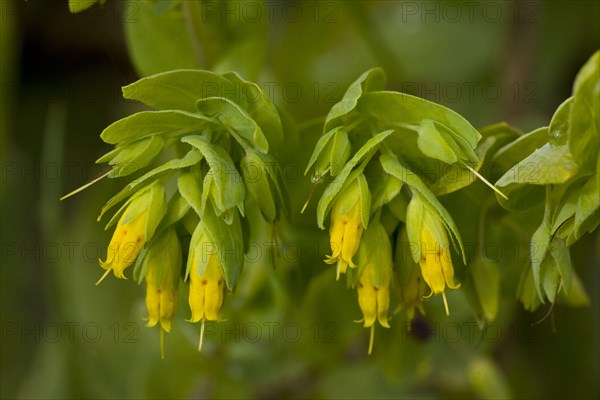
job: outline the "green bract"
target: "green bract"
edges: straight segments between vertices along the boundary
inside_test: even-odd
[[[143,170],[141,175],[131,181],[103,207],[100,217],[119,203],[125,201],[106,227],[113,225],[132,200],[141,196],[149,196],[152,211],[148,217],[147,238],[151,238],[156,229],[181,232],[190,231],[194,233],[191,241],[193,246],[206,246],[197,242],[200,234],[216,250],[228,290],[233,290],[244,263],[244,241],[241,219],[247,206],[258,207],[268,223],[275,223],[281,216],[286,207],[286,190],[277,159],[269,153],[271,140],[277,146],[281,145],[283,136],[281,121],[277,110],[256,84],[244,80],[235,73],[218,74],[197,70],[178,70],[146,77],[123,88],[124,96],[158,109],[158,111],[142,111],[115,122],[102,132],[101,139],[117,147],[97,161],[111,165],[110,178],[123,177]],[[176,177],[177,186],[168,203],[162,186]],[[202,276],[208,258],[197,256],[198,272]],[[140,260],[149,254],[143,250]],[[171,154],[184,154],[179,159]],[[245,204],[249,201],[248,192],[252,198],[252,203]],[[254,175],[250,168],[256,168]]]
[[[498,160],[511,160],[503,165],[511,167],[496,183],[509,195],[510,201],[499,200],[502,205],[510,210],[529,208],[541,202],[545,203],[543,220],[531,238],[531,278],[522,279],[520,292],[522,300],[527,298],[532,284],[542,303],[546,298],[552,303],[562,290],[568,297],[572,284],[572,275],[568,247],[580,238],[584,233],[593,231],[600,222],[600,194],[598,180],[600,129],[598,125],[600,85],[600,52],[596,52],[577,75],[572,96],[560,105],[551,120],[548,128],[541,128],[506,146],[495,155]],[[528,300],[527,304],[534,309],[534,304]]]

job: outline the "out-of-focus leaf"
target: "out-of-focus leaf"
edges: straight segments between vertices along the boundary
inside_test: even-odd
[[[178,9],[172,9],[159,14],[155,13],[150,3],[146,1],[137,1],[129,0],[124,6],[126,10],[132,10],[131,15],[125,18],[123,22],[129,54],[137,71],[140,76],[147,76],[162,72],[184,68],[192,68],[200,66],[195,48],[186,27],[183,13]]]
[[[530,311],[534,311],[541,305],[540,297],[536,288],[535,281],[534,283],[532,268],[528,266],[523,270],[517,289],[517,296],[523,305],[526,310]]]
[[[584,184],[580,191],[575,212],[574,231],[575,239],[577,239],[586,232],[591,232],[599,225],[600,221],[600,158],[598,161],[596,173]]]
[[[477,258],[470,266],[469,270],[472,276],[476,293],[483,312],[484,316],[487,321],[494,321],[497,315],[500,296],[500,272],[497,264],[481,258]]]
[[[597,164],[598,155],[600,150],[600,128],[598,120],[600,116],[600,51],[597,51],[580,70],[575,81],[573,93],[573,100],[569,122],[570,122],[570,130],[568,138],[568,145],[575,161],[586,171],[593,171]]]
[[[543,222],[533,234],[531,240],[530,255],[533,281],[537,292],[542,303],[544,299],[541,288],[542,284],[542,264],[545,258],[550,242],[551,236],[550,227],[551,209],[550,200],[546,198],[546,209]]]
[[[95,4],[98,3],[102,4],[107,0],[69,0],[69,11],[72,13],[78,13],[83,11],[91,7]]]
[[[485,399],[508,399],[512,398],[508,382],[500,369],[490,360],[486,358],[478,358],[468,364],[468,377],[471,385],[478,398]]]
[[[569,292],[562,291],[559,293],[558,300],[564,302],[571,307],[586,307],[590,305],[590,299],[581,280],[575,271],[571,271],[573,272],[572,286]]]

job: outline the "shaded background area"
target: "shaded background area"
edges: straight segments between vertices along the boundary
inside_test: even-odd
[[[515,287],[505,285],[498,321],[480,332],[461,292],[451,293],[452,317],[444,318],[439,303],[427,304],[427,316],[410,333],[400,317],[392,322],[392,329],[377,332],[374,356],[366,357],[367,331],[351,321],[360,317],[354,293],[336,283],[322,261],[328,240],[310,217],[284,229],[289,245],[273,266],[266,254],[245,266],[238,290],[228,297],[222,314],[227,321],[209,328],[203,354],[196,353],[197,327],[184,321],[189,315],[183,291],[173,332],[166,339],[167,359],[159,359],[157,330],[144,328],[144,287],[111,278],[94,287],[110,236],[95,219],[102,205],[123,183],[107,180],[62,203],[57,198],[104,172],[94,161],[110,148],[98,136],[104,127],[142,107],[121,99],[120,87],[150,73],[185,67],[238,70],[260,83],[282,109],[301,125],[323,116],[342,95],[347,85],[368,67],[383,66],[388,75],[388,88],[419,95],[461,112],[476,128],[504,120],[525,131],[547,124],[556,107],[570,95],[574,75],[600,44],[600,4],[587,1],[394,2],[362,1],[282,2],[258,17],[254,9],[263,2],[229,3],[231,8],[201,7],[198,2],[185,2],[182,12],[176,1],[128,2],[113,0],[76,15],[69,14],[67,1],[2,0],[1,75],[1,266],[0,270],[1,364],[0,391],[2,398],[35,398],[342,397],[497,397],[596,398],[600,395],[600,316],[599,235],[587,235],[572,248],[572,258],[592,302],[589,308],[575,309],[556,305],[552,318],[533,326],[549,309],[527,314],[514,298]],[[289,149],[291,160],[303,170],[317,136],[303,136],[301,149]],[[293,201],[297,211],[308,193],[308,179],[302,181]],[[525,258],[527,247],[501,249]],[[206,17],[190,25],[190,13],[201,11]],[[155,30],[155,20],[163,20],[164,32]]]

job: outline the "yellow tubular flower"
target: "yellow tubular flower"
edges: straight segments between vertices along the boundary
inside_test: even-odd
[[[116,278],[125,279],[124,270],[133,264],[143,247],[146,240],[146,226],[148,219],[149,210],[145,209],[133,218],[129,218],[129,214],[134,207],[137,200],[133,200],[120,218],[108,248],[108,256],[106,261],[100,261],[100,266],[107,271],[97,283],[100,283],[108,274],[112,270]]]
[[[405,309],[408,322],[414,319],[417,309],[423,316],[425,313],[423,302],[423,298],[427,290],[427,286],[422,277],[419,264],[410,257],[408,252],[412,251],[408,238],[406,229],[401,229],[397,238],[395,253],[394,265],[397,271],[398,282],[399,286],[400,302],[398,306],[394,311],[394,315]]]
[[[361,244],[359,257],[360,267],[357,288],[359,306],[363,315],[363,326],[371,329],[369,348],[369,355],[372,351],[374,334],[374,326],[376,319],[382,327],[390,328],[387,317],[390,301],[390,288],[393,264],[391,246],[388,235],[380,223],[375,223],[366,233],[366,237]]]
[[[430,296],[434,294],[442,294],[447,315],[449,313],[448,305],[445,294],[445,287],[447,286],[451,289],[458,289],[460,284],[454,284],[454,273],[450,251],[450,245],[446,231],[441,222],[429,211],[425,209],[423,216],[423,220],[419,234],[420,238],[420,258],[419,262],[424,280],[431,290]]]
[[[160,285],[157,285],[157,281],[155,275],[154,268],[150,267],[146,276],[146,283],[147,287],[146,294],[146,305],[148,313],[148,321],[146,325],[148,327],[156,326],[159,321],[162,329],[166,332],[170,332],[171,328],[171,321],[177,308],[177,287],[174,283],[170,274],[166,275]]]
[[[189,302],[192,313],[189,322],[198,322],[202,320],[218,321],[218,313],[222,305],[223,299],[224,279],[220,264],[216,254],[210,254],[204,275],[200,275],[197,270],[195,260],[192,263],[192,270],[190,273],[190,285]]]
[[[363,231],[362,209],[364,206],[361,191],[361,185],[366,185],[366,180],[362,174],[353,181],[353,182],[341,195],[336,201],[333,206],[331,214],[330,243],[332,254],[331,256],[327,256],[326,263],[331,264],[337,263],[337,278],[346,272],[348,265],[352,268],[357,268],[352,259],[356,253],[358,249]],[[366,207],[370,207],[370,198],[366,203]]]
[[[146,327],[153,327],[160,323],[160,343],[161,357],[164,358],[164,332],[171,332],[171,322],[177,309],[177,294],[182,264],[181,246],[175,230],[171,228],[163,232],[152,241],[144,257],[142,271],[145,271],[146,291],[145,301],[148,314]]]
[[[219,321],[218,314],[223,302],[225,281],[220,261],[216,253],[199,255],[195,249],[191,251],[192,262],[189,274],[190,280],[189,303],[192,314],[188,322],[201,322],[201,329],[199,347],[199,351],[201,351],[203,341],[205,321]],[[208,257],[205,270],[201,276],[199,273],[197,259],[198,256],[204,256]],[[205,237],[203,234],[198,242],[202,243]]]
[[[367,265],[360,275],[358,283],[358,300],[364,319],[364,327],[370,327],[374,325],[376,318],[380,325],[386,328],[390,327],[387,319],[387,315],[389,307],[389,288],[391,281],[391,266],[383,266],[381,284],[376,286],[373,279],[373,271],[374,267],[371,265]]]
[[[424,316],[425,313],[422,300],[425,294],[426,288],[425,283],[424,283],[418,270],[418,266],[414,263],[414,268],[411,268],[410,274],[406,283],[401,286],[401,302],[400,307],[406,310],[407,320],[412,321],[413,320],[417,310]]]

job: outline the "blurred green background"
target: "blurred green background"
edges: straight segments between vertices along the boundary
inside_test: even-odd
[[[439,303],[427,304],[427,314],[410,333],[401,317],[392,319],[392,330],[377,330],[374,355],[365,356],[369,332],[351,321],[361,318],[354,293],[333,280],[333,271],[322,262],[327,246],[327,235],[315,228],[314,203],[303,220],[296,210],[281,230],[286,245],[273,264],[265,252],[247,263],[236,292],[228,295],[222,314],[227,321],[207,327],[207,341],[201,354],[196,353],[198,327],[184,321],[189,316],[184,289],[173,331],[166,338],[166,360],[159,359],[158,330],[144,328],[144,287],[111,278],[94,287],[110,236],[95,219],[101,206],[123,183],[107,180],[61,203],[59,197],[104,172],[94,161],[110,148],[97,136],[109,123],[143,108],[120,98],[120,87],[145,75],[175,68],[233,69],[260,83],[280,108],[302,127],[320,119],[343,94],[346,86],[368,67],[381,66],[388,72],[388,89],[408,92],[443,104],[464,115],[476,128],[504,120],[525,131],[547,124],[556,107],[570,95],[572,82],[579,68],[600,45],[600,3],[589,1],[492,1],[486,2],[366,1],[246,2],[110,1],[70,15],[67,1],[2,0],[0,137],[1,151],[1,366],[0,389],[2,398],[414,398],[598,398],[600,394],[600,277],[598,268],[600,243],[597,233],[585,236],[570,252],[592,303],[588,308],[575,309],[557,305],[551,317],[534,326],[548,311],[547,306],[528,314],[515,299],[516,287],[504,287],[499,320],[480,331],[460,290],[449,294],[453,315],[444,317]],[[306,133],[298,147],[289,149],[290,164],[303,170],[318,136]],[[309,179],[295,178],[294,209],[299,210],[309,189]],[[526,258],[527,244],[502,250]]]

